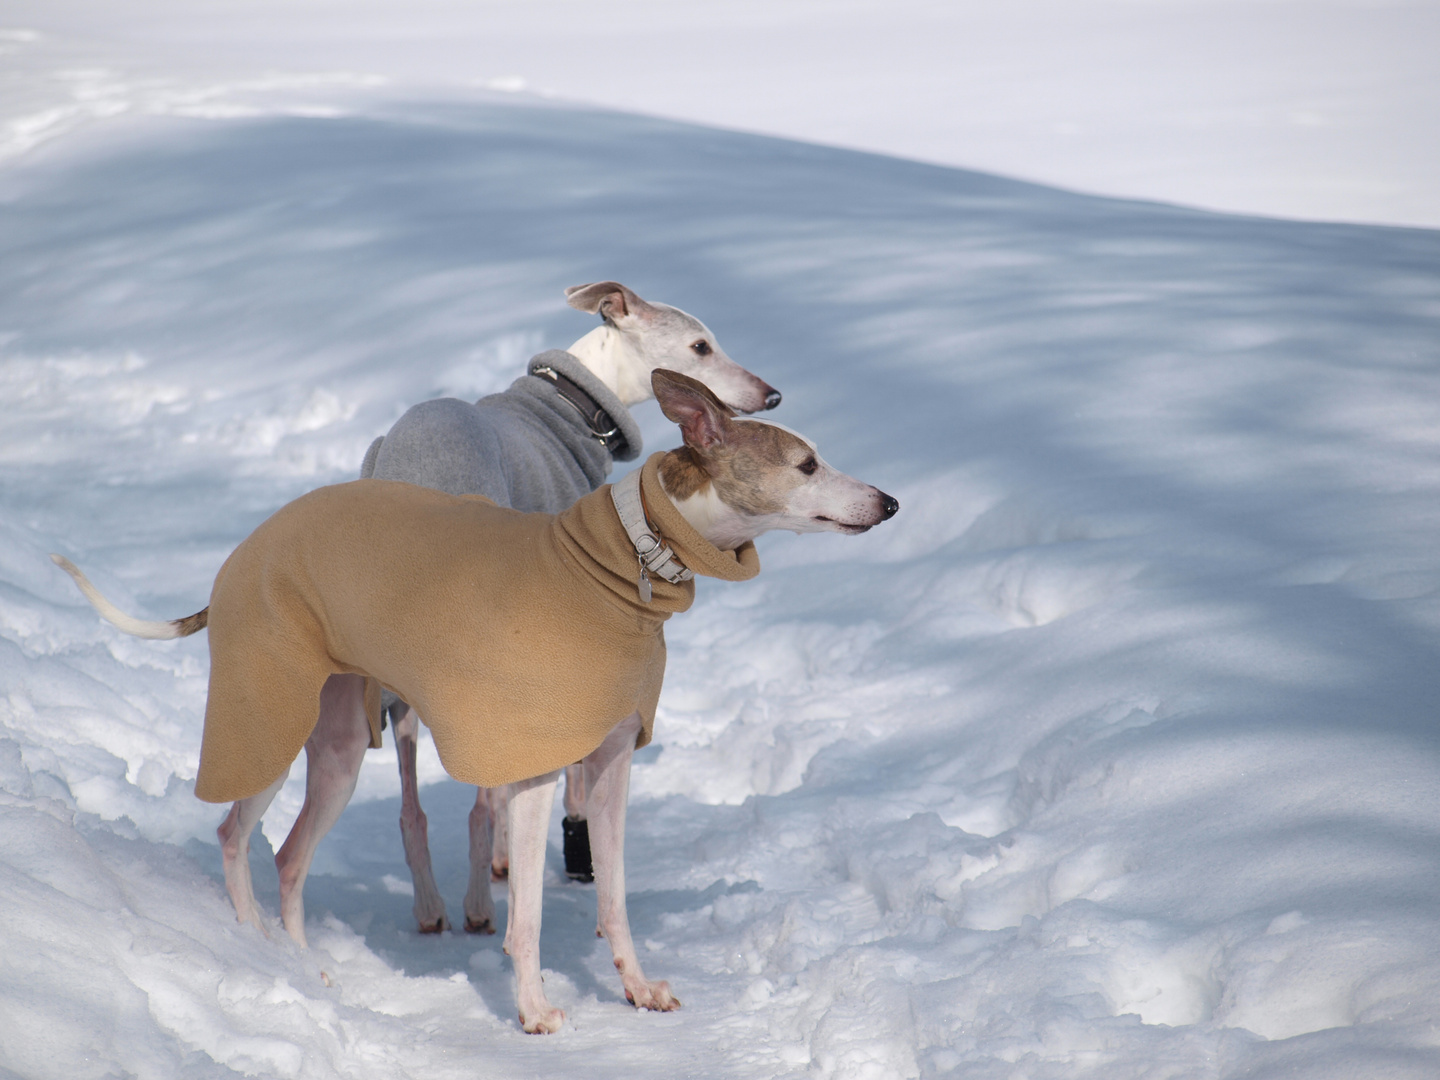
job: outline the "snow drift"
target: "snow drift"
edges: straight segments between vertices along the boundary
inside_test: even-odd
[[[590,1076],[1423,1077],[1440,1070],[1440,888],[1436,630],[1440,625],[1440,233],[1280,222],[1078,196],[966,172],[593,111],[471,102],[370,102],[337,115],[134,119],[30,153],[0,172],[0,674],[0,1066],[19,1077],[586,1075]],[[235,925],[220,883],[215,811],[192,798],[207,664],[204,641],[136,642],[102,624],[44,553],[65,552],[126,610],[163,619],[197,610],[224,555],[258,522],[300,491],[355,475],[367,442],[417,399],[506,386],[532,351],[573,341],[591,324],[563,306],[562,287],[604,277],[697,314],[786,398],[777,418],[815,438],[828,460],[899,497],[901,515],[865,538],[766,537],[757,582],[702,586],[695,610],[670,625],[671,658],[653,746],[636,765],[628,858],[635,937],[686,1004],[677,1015],[634,1014],[593,931],[592,894],[553,875],[545,906],[547,989],[573,1024],[547,1041],[521,1037],[499,940],[412,932],[392,751],[371,752],[354,803],[320,850],[307,894],[312,950]],[[432,752],[422,765],[438,880],[453,908],[464,888],[466,789],[445,779]],[[298,769],[264,827],[276,844],[299,805]],[[641,417],[652,449],[675,439],[653,405]],[[274,876],[259,842],[256,892],[274,911]]]

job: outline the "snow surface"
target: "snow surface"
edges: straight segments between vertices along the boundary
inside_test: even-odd
[[[1077,1078],[1432,1077],[1440,1073],[1440,774],[1435,713],[1440,680],[1440,233],[1282,222],[1088,197],[956,170],[581,108],[354,96],[346,108],[313,108],[304,88],[277,84],[213,97],[190,115],[122,115],[9,160],[0,184],[0,913],[0,1071],[27,1078],[588,1076]],[[592,890],[562,882],[556,822],[542,946],[548,991],[571,1021],[555,1038],[522,1036],[499,939],[413,933],[392,750],[371,752],[354,802],[321,848],[307,890],[309,952],[233,922],[212,831],[223,812],[192,797],[207,669],[205,641],[139,642],[102,625],[45,553],[69,554],[125,609],[167,619],[201,608],[220,560],[265,516],[303,490],[354,476],[366,444],[415,400],[501,388],[539,348],[569,344],[592,324],[563,305],[562,287],[606,276],[700,315],[735,357],[785,392],[778,419],[814,437],[829,461],[899,497],[901,514],[864,537],[766,537],[755,583],[702,583],[694,610],[670,623],[671,660],[653,747],[636,764],[627,851],[633,927],[652,977],[669,979],[686,1007],[666,1016],[631,1011],[594,930]],[[437,877],[454,917],[464,890],[466,788],[443,778],[431,748],[422,764]],[[297,774],[263,827],[276,844],[298,808]],[[259,836],[253,862],[262,906],[276,911],[275,873]],[[674,445],[673,428],[643,407],[651,447]]]
[[[233,89],[376,81],[542,94],[720,126],[880,152],[1029,179],[1085,191],[1287,217],[1440,226],[1440,4],[1435,0],[755,0],[203,0],[7,0],[0,12],[0,133],[3,142],[24,143],[89,116],[121,110],[215,108],[218,83]]]

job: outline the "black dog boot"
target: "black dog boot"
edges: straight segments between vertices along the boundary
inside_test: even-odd
[[[564,861],[567,876],[573,880],[584,883],[594,882],[593,868],[588,833],[588,821],[584,819],[574,819],[567,816],[562,819]]]

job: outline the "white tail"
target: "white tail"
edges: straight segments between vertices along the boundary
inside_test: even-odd
[[[208,609],[183,619],[164,621],[141,620],[122,612],[107,599],[70,560],[60,555],[51,553],[51,559],[72,577],[81,591],[97,610],[101,616],[126,633],[142,638],[162,640],[179,638],[196,632],[206,626]]]

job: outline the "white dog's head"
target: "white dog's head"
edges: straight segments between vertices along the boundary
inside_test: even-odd
[[[750,413],[778,406],[782,396],[777,390],[730,359],[707,327],[688,313],[667,305],[648,302],[618,282],[607,281],[566,288],[567,302],[574,308],[599,315],[618,335],[617,378],[630,393],[621,392],[624,400],[643,400],[651,394],[650,374],[659,367],[681,372],[707,385],[724,402],[738,412]]]

